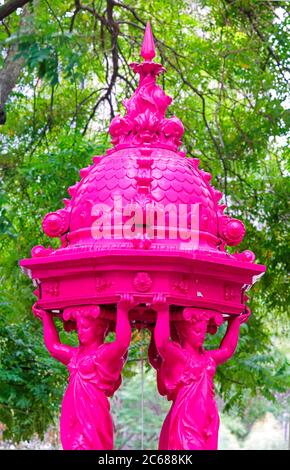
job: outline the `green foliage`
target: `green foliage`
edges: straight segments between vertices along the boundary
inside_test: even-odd
[[[59,405],[67,377],[66,368],[56,361],[52,361],[45,352],[43,347],[39,325],[35,321],[24,320],[20,323],[11,325],[6,324],[4,316],[1,314],[0,325],[0,358],[1,362],[0,375],[0,421],[5,424],[4,437],[12,438],[16,441],[23,439],[28,439],[35,433],[42,437],[48,426],[59,412]]]
[[[144,373],[143,390],[143,421],[142,418],[142,375],[140,374],[141,365],[134,368],[134,376],[126,377],[120,390],[112,400],[111,406],[115,427],[115,449],[157,449],[161,425],[170,407],[170,403],[163,399],[156,391],[156,379],[155,372],[151,370]],[[142,443],[142,428],[143,430],[143,446]]]
[[[263,395],[268,401],[282,395],[289,387],[289,366],[283,350],[277,347],[273,338],[289,335],[288,295],[287,286],[289,231],[287,226],[288,194],[287,152],[286,147],[289,118],[287,107],[289,64],[286,2],[200,0],[195,2],[163,0],[120,1],[113,7],[113,20],[107,7],[113,2],[102,0],[95,3],[83,0],[81,9],[76,11],[74,2],[50,1],[32,3],[29,24],[30,30],[18,35],[20,16],[15,13],[6,18],[0,29],[1,44],[0,67],[5,68],[5,55],[11,44],[17,44],[17,57],[25,58],[25,66],[6,105],[7,121],[1,129],[0,180],[0,334],[1,356],[0,379],[0,419],[6,426],[7,436],[17,440],[30,437],[35,431],[41,435],[58,412],[66,375],[64,368],[48,356],[42,345],[40,326],[30,317],[33,300],[31,282],[19,271],[18,260],[30,255],[31,246],[53,244],[41,232],[41,220],[45,213],[61,207],[67,188],[79,179],[78,170],[90,163],[93,154],[102,154],[109,145],[107,130],[110,115],[122,111],[121,99],[132,94],[131,86],[137,82],[127,64],[138,59],[145,23],[149,18],[155,35],[159,59],[167,67],[167,74],[161,80],[167,93],[175,98],[169,112],[181,118],[186,128],[184,143],[188,157],[200,157],[202,168],[212,172],[215,185],[224,192],[229,212],[245,221],[248,235],[239,250],[250,248],[256,253],[257,261],[267,265],[267,272],[251,291],[251,307],[253,314],[248,325],[244,325],[237,355],[217,372],[217,390],[231,413],[247,416],[249,407],[255,408],[254,397]],[[136,359],[140,359],[140,337],[136,332],[124,375],[133,378]],[[217,346],[222,333],[211,341],[210,347]],[[117,49],[118,62],[113,56]]]

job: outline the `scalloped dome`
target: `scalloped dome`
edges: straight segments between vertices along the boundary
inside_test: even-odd
[[[105,204],[113,208],[115,195],[121,195],[123,206],[135,202],[142,203],[139,181],[140,163],[142,152],[135,148],[120,150],[105,156],[94,158],[95,163],[77,187],[70,208],[69,234],[67,238],[71,243],[80,242],[82,238],[87,244],[91,237],[89,231],[96,217],[92,213],[93,207],[97,204]],[[169,204],[187,204],[189,214],[191,204],[200,204],[200,216],[199,221],[200,229],[217,237],[217,216],[218,206],[215,200],[214,190],[204,178],[203,174],[197,167],[198,161],[188,159],[173,151],[162,149],[153,149],[150,157],[152,161],[148,170],[150,182],[147,194],[148,203],[161,204],[165,207]],[[80,230],[82,233],[74,233]]]
[[[241,221],[233,219],[223,214],[225,206],[217,204],[222,195],[210,185],[211,175],[198,168],[199,160],[188,158],[179,149],[184,129],[181,121],[175,116],[166,119],[166,111],[172,100],[156,82],[156,77],[165,71],[161,64],[152,62],[155,53],[149,29],[145,36],[141,55],[145,60],[140,64],[132,63],[131,67],[140,77],[140,82],[132,97],[124,102],[126,113],[124,117],[116,116],[111,122],[109,129],[112,139],[113,148],[109,149],[104,156],[93,158],[94,164],[80,171],[82,180],[67,190],[72,198],[64,200],[66,208],[47,215],[43,221],[43,229],[47,235],[54,237],[59,236],[62,240],[62,250],[75,246],[83,246],[94,245],[94,249],[129,247],[133,244],[135,248],[156,248],[184,250],[184,242],[192,242],[194,236],[194,249],[223,252],[225,244],[236,245],[242,240],[245,230]],[[119,232],[116,239],[115,232],[116,224],[114,202],[117,197],[121,198],[123,209],[130,205],[136,207],[136,214],[130,237]],[[132,220],[133,213],[128,208],[127,215],[123,213],[117,224],[125,224]],[[151,207],[151,211],[159,210],[158,217],[155,213],[150,222],[151,231],[148,237],[148,223],[146,210]],[[186,232],[191,234],[186,241],[183,236]],[[99,231],[96,237],[95,228],[99,223]],[[172,235],[176,228],[176,236],[174,241]],[[198,204],[199,214],[193,206]],[[136,225],[139,229],[135,237]],[[171,204],[170,214],[167,212]],[[159,214],[163,211],[163,219]],[[141,210],[141,218],[137,216]]]

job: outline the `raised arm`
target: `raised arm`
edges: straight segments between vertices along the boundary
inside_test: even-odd
[[[41,319],[43,323],[43,328],[44,342],[47,349],[51,355],[53,357],[59,361],[67,365],[71,358],[74,348],[70,346],[64,344],[60,342],[59,335],[56,327],[54,322],[53,315],[41,309],[35,304],[32,309],[35,316]]]
[[[129,310],[134,307],[134,301],[133,296],[124,294],[121,299],[117,305],[116,333],[116,337],[115,341],[116,345],[122,356],[125,354],[129,347],[131,338],[131,327],[129,319]]]
[[[238,316],[234,318],[229,318],[227,330],[223,339],[221,343],[220,348],[211,352],[212,357],[218,365],[223,363],[230,359],[233,355],[235,353],[238,342],[240,329],[241,324],[246,322],[250,316],[250,312],[248,309],[247,312]]]
[[[160,367],[162,360],[162,359],[157,350],[154,338],[154,331],[153,327],[149,327],[148,329],[150,329],[151,335],[150,343],[148,349],[148,356],[149,362],[154,369],[158,370]]]
[[[157,387],[159,394],[163,396],[166,395],[166,389],[163,378],[163,372],[161,367],[162,365],[162,359],[157,350],[154,338],[154,331],[153,327],[149,327],[149,328],[151,332],[151,338],[150,343],[148,349],[148,356],[149,362],[154,369],[156,370],[157,374]]]
[[[123,294],[121,298],[117,305],[117,312],[115,334],[115,341],[111,343],[106,343],[106,349],[107,353],[105,358],[104,356],[104,361],[111,362],[114,357],[121,358],[125,355],[129,347],[131,338],[131,327],[128,314],[130,309],[134,308],[134,301],[133,296],[127,294]]]
[[[184,359],[182,350],[175,342],[171,341],[170,336],[170,326],[169,307],[163,294],[158,294],[154,297],[152,306],[157,313],[157,319],[155,328],[154,333],[154,337],[157,350],[162,359],[167,360],[172,360],[177,361],[179,358],[182,362]]]
[[[166,301],[165,297],[161,294],[157,294],[153,300],[153,307],[157,313],[157,319],[155,328],[154,333],[154,338],[157,350],[162,357],[164,352],[170,343],[170,327],[169,310],[169,306]]]

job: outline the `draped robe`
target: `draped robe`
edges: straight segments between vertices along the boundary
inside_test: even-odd
[[[216,369],[216,364],[209,351],[204,351],[198,359],[194,357],[187,351],[183,349],[184,357],[184,365],[177,374],[172,375],[169,372],[172,365],[163,360],[159,373],[168,399],[173,401],[171,408],[163,424],[160,436],[159,447],[160,450],[212,450],[217,449],[217,442],[219,423],[219,417],[216,403],[214,397],[214,391],[213,380]],[[180,345],[175,342],[175,347],[181,349]]]
[[[110,368],[107,361],[103,364],[102,358],[106,353],[107,344],[103,344],[92,351],[86,351],[80,352],[79,348],[74,353],[67,367],[70,373],[68,386],[63,399],[60,423],[62,445],[64,449],[82,450],[108,450],[113,449],[113,424],[110,412],[110,404],[107,397],[112,396],[121,383],[121,371],[124,364],[123,358],[113,360],[114,367]]]

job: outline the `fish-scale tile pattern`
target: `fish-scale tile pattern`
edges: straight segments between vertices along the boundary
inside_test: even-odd
[[[131,160],[129,165],[126,157],[116,158],[109,156],[103,158],[93,166],[89,174],[82,180],[75,196],[72,202],[72,208],[70,220],[70,232],[90,225],[96,218],[91,215],[92,209],[96,204],[105,204],[112,208],[114,201],[114,195],[121,195],[124,203],[129,203],[136,193],[136,181],[134,178],[137,173],[138,167],[135,160]]]
[[[134,200],[139,191],[136,179],[139,167],[137,159],[141,157],[140,151],[136,149],[125,149],[99,158],[92,167],[89,173],[82,179],[72,200],[72,208],[70,220],[70,231],[74,231],[83,227],[87,227],[96,219],[91,214],[92,208],[97,204],[105,204],[112,208],[114,201],[114,195],[121,195],[123,206]],[[167,150],[155,149],[152,154],[151,174],[152,180],[150,187],[150,195],[152,200],[164,205],[171,204],[192,204],[199,203],[201,208],[200,213],[200,219],[201,229],[217,235],[217,204],[214,199],[214,195],[209,183],[205,181],[200,170],[187,159]]]

